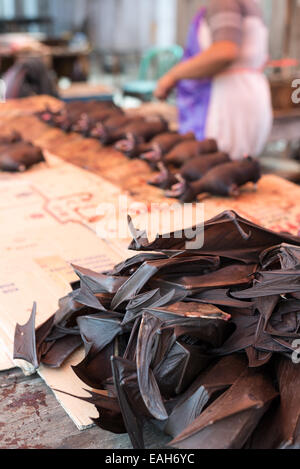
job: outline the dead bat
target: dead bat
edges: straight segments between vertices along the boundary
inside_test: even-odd
[[[212,352],[214,355],[221,356],[229,355],[233,353],[237,353],[245,350],[248,356],[249,367],[254,368],[262,367],[271,360],[273,353],[283,353],[289,349],[275,342],[270,334],[266,334],[263,329],[263,323],[262,319],[256,316],[249,316],[242,313],[233,312],[232,317],[232,322],[235,326],[235,330],[225,343],[219,348],[214,349]],[[250,348],[258,354],[249,354]]]
[[[101,392],[94,392],[89,390],[85,392],[90,393],[90,397],[81,397],[59,390],[53,389],[56,391],[66,395],[71,396],[88,403],[93,404],[96,408],[101,417],[96,419],[92,419],[95,424],[100,428],[109,432],[117,434],[124,434],[127,430],[125,426],[118,399],[115,395],[109,395],[107,391]]]
[[[298,396],[298,392],[300,381],[299,365],[294,363],[289,359],[285,357],[281,357],[275,364],[275,368],[280,395],[280,401],[262,421],[253,434],[249,442],[248,448],[253,449],[288,449],[299,448],[299,432],[300,408]]]
[[[160,118],[159,119],[147,120],[141,121],[131,125],[123,128],[123,133],[119,142],[117,142],[115,146],[116,150],[120,151],[129,157],[135,157],[136,153],[136,147],[141,143],[147,142],[152,139],[155,135],[160,134],[168,130],[168,123],[164,119]]]
[[[224,357],[201,372],[197,378],[189,388],[179,398],[175,399],[168,419],[162,430],[174,438],[179,435],[200,415],[207,404],[212,402],[222,393],[229,389],[247,367],[247,363],[244,357],[236,354],[228,357]]]
[[[203,155],[193,158],[185,163],[180,170],[180,174],[182,178],[189,182],[194,182],[202,178],[207,172],[213,168],[222,164],[228,163],[231,161],[230,156],[226,153],[220,152],[210,154],[206,155]]]
[[[151,260],[166,259],[169,257],[165,254],[159,253],[142,253],[134,256],[122,262],[116,266],[114,268],[112,271],[108,272],[108,275],[118,276],[131,275],[146,261]]]
[[[90,348],[82,362],[75,366],[72,366],[72,368],[75,373],[79,378],[82,381],[87,385],[94,389],[101,390],[105,390],[105,383],[107,379],[111,377],[112,373],[110,359],[114,354],[114,350],[118,341],[115,340],[98,353],[94,353],[93,350],[92,343]]]
[[[145,118],[141,116],[137,116],[129,119],[125,124],[118,127],[110,131],[103,126],[104,132],[100,137],[100,142],[105,145],[110,145],[115,143],[122,139],[126,138],[127,133],[131,133],[140,128],[144,129],[145,122]]]
[[[74,101],[66,104],[63,108],[58,111],[53,111],[47,107],[42,111],[36,114],[42,121],[50,125],[61,127],[64,129],[69,130],[67,123],[70,121],[70,126],[75,124],[80,118],[83,114],[87,114],[91,116],[96,113],[112,112],[120,110],[113,102],[106,101],[104,102],[91,101],[87,102],[81,101]]]
[[[274,388],[271,379],[268,374],[261,371],[253,370],[246,370],[242,374],[236,381],[231,388],[209,406],[206,409],[198,418],[170,443],[171,447],[182,449],[240,449],[242,448],[262,417],[278,394]]]
[[[166,190],[170,188],[178,182],[178,180],[176,176],[177,175],[176,171],[173,171],[166,167],[166,165],[161,161],[159,162],[158,162],[157,166],[160,172],[154,176],[151,180],[148,181],[148,184],[153,186],[156,187]]]
[[[36,341],[35,330],[36,308],[36,303],[34,303],[31,314],[30,318],[27,323],[23,326],[17,324],[15,329],[14,346],[14,359],[22,360],[29,364],[34,372],[39,366],[39,362],[37,354]]]
[[[300,292],[300,288],[299,277],[298,272],[294,270],[285,271],[277,270],[278,271],[258,272],[256,275],[253,284],[249,289],[236,292],[233,293],[233,296],[240,299],[255,298],[264,297],[272,295],[292,293]]]
[[[144,447],[143,428],[145,420],[151,418],[139,391],[136,364],[134,363],[119,357],[112,357],[111,361],[114,383],[125,426],[131,440],[132,444],[135,449],[143,449]]]
[[[173,165],[177,167],[181,166],[189,160],[198,156],[202,154],[214,153],[218,152],[218,146],[216,141],[212,139],[208,139],[201,141],[195,141],[193,140],[184,142],[177,145],[168,153],[164,156],[164,163]]]
[[[193,158],[185,163],[180,170],[180,181],[183,179],[189,182],[193,182],[198,180],[204,176],[208,171],[214,167],[231,161],[229,155],[225,153],[219,152]],[[164,190],[172,188],[173,186],[177,186],[178,178],[178,170],[167,167],[163,161],[158,161],[157,166],[160,171],[152,180],[148,181],[148,184],[158,187]]]
[[[107,119],[103,122],[97,122],[91,130],[90,133],[90,137],[99,139],[104,144],[108,143],[109,134],[116,131],[120,128],[133,122],[142,120],[143,118],[140,116],[135,116],[133,117],[125,114],[121,115],[114,114]]]
[[[72,125],[76,122],[77,118],[78,117],[72,118],[69,113],[67,113],[65,109],[59,113],[53,116],[52,121],[53,126],[57,127],[64,131],[64,132],[69,133],[72,129]]]
[[[52,117],[53,124],[66,132],[70,132],[71,130],[82,131],[86,132],[86,126],[94,119],[104,119],[109,117],[110,115],[122,113],[123,111],[113,103],[107,102],[73,102],[67,104],[61,111]]]
[[[280,234],[262,227],[240,216],[233,211],[226,211],[205,222],[203,227],[199,225],[198,229],[203,230],[204,238],[204,244],[200,251],[201,255],[210,255],[219,256],[247,263],[254,263],[259,262],[261,253],[270,246],[276,246],[282,243],[286,243],[296,246],[300,246],[300,237],[290,235]],[[179,237],[177,232],[168,233],[168,236],[159,235],[153,242],[149,242],[145,231],[136,232],[130,218],[130,227],[134,239],[128,248],[134,251],[153,252],[166,252],[170,255],[174,254],[186,249],[186,242],[195,240],[197,236],[197,226],[191,227],[194,233],[194,237],[188,236],[183,232]]]
[[[171,191],[167,191],[166,196],[179,198],[181,202],[186,203],[195,201],[200,194],[210,194],[216,196],[220,196],[224,197],[229,196],[239,196],[239,187],[240,187],[249,182],[256,184],[259,180],[261,176],[261,172],[260,165],[258,161],[249,157],[241,161],[226,163],[215,167],[207,173],[198,181],[189,183],[180,177],[179,183],[174,186]]]
[[[141,152],[140,157],[148,162],[152,165],[155,165],[162,160],[163,157],[168,153],[177,145],[180,143],[191,140],[191,141],[195,140],[195,136],[192,132],[187,134],[182,135],[176,132],[167,132],[159,135],[153,138],[149,143],[144,145]]]
[[[165,294],[162,293],[160,289],[157,288],[149,292],[138,295],[134,298],[128,302],[126,309],[126,313],[123,320],[123,326],[133,322],[137,319],[142,316],[143,311],[149,307],[153,308],[166,307],[173,304],[177,301],[179,302],[184,300],[186,296],[186,293],[181,291],[176,291],[176,289],[171,290]]]
[[[275,246],[262,252],[260,258],[261,268],[257,274],[250,289],[234,292],[233,294],[236,298],[245,299],[246,297],[260,299],[265,302],[264,298],[274,295],[289,294],[295,295],[300,292],[300,287],[298,275],[300,264],[299,247],[283,243],[279,246]]]
[[[205,274],[201,272],[200,276],[190,271],[187,275],[181,276],[177,274],[176,276],[170,271],[169,275],[166,275],[159,279],[161,283],[167,282],[172,288],[176,288],[176,287],[192,291],[196,294],[207,288],[220,288],[247,285],[252,284],[252,275],[257,271],[257,264],[238,264],[234,263]],[[196,266],[199,270],[199,265]],[[192,261],[191,263],[191,269],[192,267]]]
[[[112,301],[111,308],[115,311],[124,301],[129,300],[139,293],[144,286],[154,277],[165,277],[170,270],[179,279],[183,273],[189,272],[190,274],[203,272],[209,270],[215,270],[216,265],[218,265],[218,259],[207,256],[201,256],[201,258],[195,256],[191,256],[186,258],[174,258],[151,260],[146,261],[130,276],[126,282],[122,284],[116,293]],[[241,273],[235,275],[241,277]]]
[[[123,110],[113,109],[108,108],[103,110],[99,110],[93,113],[83,113],[75,123],[73,124],[72,129],[74,131],[82,134],[87,137],[88,137],[93,128],[99,123],[105,123],[108,119],[116,117],[123,116]]]
[[[75,335],[63,334],[56,340],[51,340],[51,334],[53,330],[54,316],[51,317],[44,323],[35,330],[36,304],[34,304],[31,316],[29,322],[24,326],[16,326],[14,342],[14,359],[22,360],[26,362],[26,368],[32,372],[36,370],[41,363],[52,368],[59,368],[74,351],[81,346],[82,340],[79,334]],[[44,342],[47,337],[48,342]]]
[[[39,148],[28,142],[21,141],[21,142],[14,143],[9,145],[0,146],[0,168],[2,171],[13,172],[22,172],[28,169],[35,164],[45,161],[42,150]]]
[[[150,414],[158,420],[166,420],[168,417],[159,384],[159,380],[164,376],[163,383],[166,387],[166,371],[162,367],[169,369],[168,375],[171,380],[170,388],[172,393],[179,393],[181,389],[188,386],[196,370],[190,370],[189,363],[190,358],[193,354],[192,349],[185,348],[185,339],[187,347],[189,343],[189,335],[194,339],[191,344],[203,341],[210,345],[223,343],[230,332],[231,327],[228,321],[229,317],[216,308],[213,314],[207,314],[204,308],[198,308],[191,317],[177,311],[159,309],[149,309],[143,314],[137,342],[136,352],[137,374],[141,396]],[[202,352],[202,360],[199,360],[202,350],[196,348],[194,352],[198,352],[194,365],[200,372],[205,360]],[[174,387],[174,383],[171,376],[175,377],[176,369],[179,377],[176,381],[178,387]],[[172,346],[177,342],[181,352],[172,350]],[[163,357],[165,361],[169,355],[174,353],[173,359],[163,362]],[[182,342],[181,347],[178,339],[181,338]],[[206,364],[209,362],[208,357],[206,357]]]
[[[61,367],[64,363],[70,356],[74,352],[82,346],[82,340],[80,335],[65,335],[53,343],[49,343],[50,346],[49,349],[41,359],[41,363],[46,366],[50,368],[56,369]]]
[[[84,285],[90,289],[92,293],[96,294],[103,293],[110,293],[115,294],[122,285],[127,281],[129,277],[120,275],[116,277],[102,274],[74,265],[72,265],[75,272],[81,280],[83,285]],[[77,302],[79,297],[77,296]]]
[[[277,269],[285,270],[298,269],[300,265],[300,250],[298,246],[295,246],[283,243],[278,246],[274,246],[266,250],[261,254],[260,258],[260,262],[263,270],[279,270]]]
[[[234,308],[238,308],[242,309],[244,308],[253,311],[254,305],[252,301],[244,301],[238,300],[232,297],[230,293],[230,289],[226,288],[222,289],[221,287],[216,289],[212,289],[203,291],[198,293],[193,296],[193,301],[208,304],[218,305],[224,308],[228,306]],[[186,301],[191,301],[191,299],[187,299]]]

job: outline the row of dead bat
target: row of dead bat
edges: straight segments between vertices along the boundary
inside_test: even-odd
[[[145,117],[138,115],[125,114],[123,110],[111,102],[73,102],[68,104],[60,111],[54,113],[49,110],[39,113],[41,119],[50,125],[56,126],[67,132],[73,131],[78,132],[87,137],[97,138],[103,145],[110,145],[114,144],[116,149],[130,158],[140,158],[148,162],[153,169],[159,172],[149,184],[156,186],[166,191],[166,196],[179,198],[183,202],[192,202],[201,194],[210,194],[220,196],[238,196],[240,187],[249,182],[256,184],[261,176],[260,166],[258,162],[250,157],[244,159],[240,161],[232,161],[228,154],[219,151],[217,142],[212,139],[197,141],[193,133],[182,135],[177,132],[169,130],[168,122],[160,116]]]
[[[82,399],[95,405],[101,416],[94,422],[100,427],[114,433],[128,433],[135,448],[145,447],[143,431],[145,422],[152,422],[172,438],[171,447],[185,449],[271,448],[300,447],[300,403],[298,392],[300,381],[300,365],[293,363],[294,341],[300,339],[300,238],[267,230],[231,212],[226,212],[204,223],[204,244],[202,249],[186,250],[187,237],[172,233],[149,242],[145,232],[136,231],[130,221],[133,238],[130,249],[138,252],[135,256],[118,265],[110,272],[98,273],[73,265],[79,280],[69,295],[59,301],[59,310],[35,331],[36,306],[26,326],[16,325],[14,357],[29,362],[36,368],[41,364],[58,368],[82,343],[85,348],[85,359],[73,368],[77,376],[92,389],[90,397]]]
[[[10,135],[0,136],[0,170],[10,172],[23,172],[25,171],[34,165],[45,161],[42,150],[30,142],[23,140],[22,136],[16,132],[14,132]]]

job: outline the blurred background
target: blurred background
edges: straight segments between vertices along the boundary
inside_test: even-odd
[[[169,68],[181,59],[189,24],[198,9],[210,0],[0,0],[0,76],[5,76],[18,61],[34,57],[40,58],[49,72],[56,85],[57,94],[65,100],[79,99],[106,99],[113,96],[116,101],[126,107],[138,106],[142,102],[153,101],[152,93],[157,79]],[[292,81],[300,76],[300,0],[261,0],[265,21],[270,29],[270,59],[265,71],[271,83],[275,121],[274,129],[264,156],[266,166],[270,165],[286,177],[293,178],[292,173],[300,174],[297,160],[300,160],[299,129],[300,117],[299,104],[291,102]],[[278,153],[285,158],[284,164],[278,158],[274,158]],[[171,96],[169,103],[174,103]],[[53,90],[48,93],[55,94]]]
[[[143,53],[152,46],[167,47],[177,44],[184,47],[189,23],[199,8],[206,4],[208,0],[0,0],[0,31],[3,36],[0,43],[2,56],[10,34],[16,33],[28,34],[43,44],[53,48],[52,52],[58,54],[58,47],[65,48],[60,52],[78,53],[77,59],[81,58],[86,78],[95,80],[107,73],[115,75],[115,83],[119,85],[120,75],[130,75],[135,77]],[[265,18],[270,30],[270,60],[279,60],[287,57],[300,59],[300,0],[261,0]],[[70,69],[56,60],[54,64],[58,78],[70,78]],[[8,58],[1,63],[2,74],[10,64]],[[11,41],[19,42],[18,46],[22,48],[22,38],[12,37]],[[83,59],[85,55],[87,59],[85,64]],[[10,46],[16,48],[16,43]],[[102,75],[97,77],[97,73]]]

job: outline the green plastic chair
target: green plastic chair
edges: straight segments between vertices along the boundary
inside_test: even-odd
[[[137,97],[143,101],[151,101],[158,79],[164,75],[174,66],[182,60],[183,54],[184,52],[182,47],[178,45],[174,45],[169,47],[163,48],[154,47],[148,50],[143,56],[140,65],[138,79],[124,85],[123,90],[124,95]]]

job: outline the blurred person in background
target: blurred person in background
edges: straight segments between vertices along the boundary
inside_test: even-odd
[[[217,140],[221,151],[228,152],[233,159],[239,159],[247,155],[258,156],[262,151],[268,139],[272,127],[273,117],[270,88],[263,71],[268,59],[268,31],[263,21],[259,0],[208,0],[208,7],[200,10],[192,22],[189,33],[183,61],[172,69],[159,80],[155,94],[158,99],[166,99],[173,88],[177,87],[177,101],[179,110],[180,130],[183,134],[193,130],[197,139],[212,138]]]

